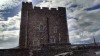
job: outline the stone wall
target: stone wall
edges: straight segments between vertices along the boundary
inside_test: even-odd
[[[29,50],[27,49],[0,49],[0,56],[29,56]]]
[[[49,8],[44,7],[41,9],[40,7],[36,7],[32,8],[32,3],[24,3],[23,1],[22,6],[22,14],[21,23],[20,38],[20,47],[25,48],[35,49],[39,49],[42,47],[39,45],[44,44],[50,43],[53,44],[53,43],[58,44],[69,43],[68,30],[67,26],[66,13],[66,8],[62,7],[58,7],[58,9],[54,8],[49,9]]]

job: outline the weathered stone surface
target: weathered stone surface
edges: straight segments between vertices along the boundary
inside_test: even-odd
[[[36,7],[32,8],[32,3],[23,3],[22,6],[22,18],[21,23],[20,42],[20,47],[25,48],[33,49],[37,50],[35,49],[39,49],[41,48],[41,44],[58,44],[69,43],[68,30],[67,26],[66,13],[66,8],[62,7],[58,7],[58,11],[56,8],[51,8],[51,9],[44,7],[41,9],[38,7]]]

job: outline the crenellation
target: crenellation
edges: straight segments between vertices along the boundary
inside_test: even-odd
[[[33,8],[32,3],[33,2],[22,2],[22,5],[25,5],[21,7],[23,7],[23,9],[33,9],[34,11],[34,9],[37,10],[48,10],[51,11],[49,10],[54,11],[65,11],[67,9],[64,7],[53,8],[47,7],[38,7],[34,6],[34,8]],[[31,8],[29,8],[29,7],[30,7]]]
[[[58,9],[57,8],[53,8],[45,7],[38,7],[34,6],[33,11],[34,9],[37,10],[47,10],[51,11],[49,10],[54,11],[58,11]]]
[[[66,11],[66,8],[64,7],[58,7],[58,11]]]
[[[33,10],[40,10],[41,8],[42,7],[37,7],[35,5]]]
[[[30,2],[22,2],[22,9],[24,10],[28,10],[33,9],[32,2],[28,3]]]
[[[49,7],[42,7],[43,10],[49,10]]]
[[[28,4],[33,2],[21,2],[27,4]]]
[[[60,16],[64,18],[66,18],[66,8],[64,7],[58,7],[58,11]]]
[[[32,2],[22,2],[23,5],[25,5],[29,6],[31,4],[32,6]]]
[[[52,11],[56,11],[58,9],[56,8],[51,8]]]
[[[29,4],[29,2],[26,2],[26,4]]]

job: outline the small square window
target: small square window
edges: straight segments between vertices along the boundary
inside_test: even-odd
[[[50,43],[55,43],[55,39],[54,36],[50,36],[50,40],[49,38]]]
[[[44,31],[44,27],[41,23],[38,27],[38,32],[43,32]]]
[[[38,39],[34,39],[36,40],[33,40],[33,46],[39,46],[40,45],[40,41]]]

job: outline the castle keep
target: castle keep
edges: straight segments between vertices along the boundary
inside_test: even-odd
[[[48,9],[50,8],[44,7],[42,8],[38,7],[34,7],[33,9],[32,3],[24,2],[22,2],[22,11],[20,31],[19,46],[16,50],[15,48],[13,49],[9,49],[1,50],[0,55],[5,56],[11,56],[11,53],[12,54],[16,53],[17,54],[13,56],[53,56],[60,53],[68,51],[70,43],[69,45],[69,42],[68,31],[66,17],[66,8],[62,7],[58,7],[58,9],[54,8]],[[4,53],[9,54],[10,54],[10,55],[4,55]]]
[[[21,23],[21,27],[20,32],[21,30],[20,35],[20,47],[25,48],[31,48],[35,49],[35,47],[40,47],[42,43],[43,44],[65,44],[69,43],[68,31],[66,23],[66,9],[62,7],[58,7],[58,11],[56,8],[51,8],[51,9],[44,7],[42,9],[39,7],[34,7],[33,9],[32,4],[33,3],[23,3],[22,6],[22,12]]]

